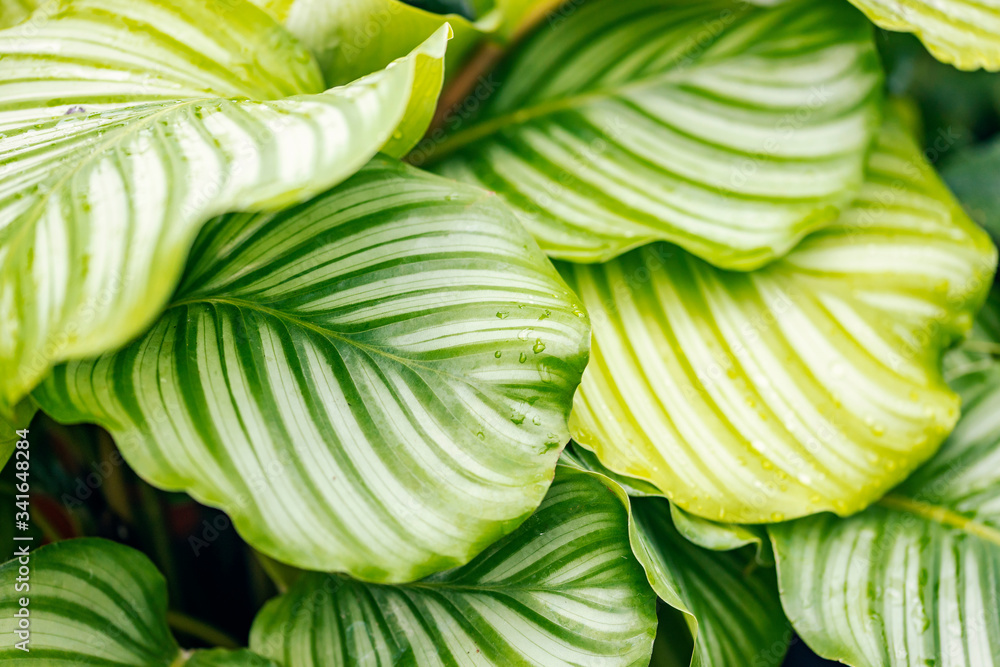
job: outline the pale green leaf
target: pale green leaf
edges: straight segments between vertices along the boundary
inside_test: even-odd
[[[42,0],[0,0],[0,29],[7,28],[18,24],[25,20],[40,4],[43,4]]]
[[[23,564],[16,558],[0,566],[0,633],[5,638],[0,647],[0,662],[13,667],[32,665],[68,666],[75,665],[133,665],[137,667],[170,666],[182,654],[166,623],[167,599],[166,582],[150,561],[139,552],[114,542],[90,538],[56,543],[32,552]],[[15,615],[22,607],[21,598],[28,600],[30,638],[29,653],[16,648],[18,620]],[[20,591],[15,589],[22,564],[28,568],[28,587]]]
[[[453,74],[475,45],[498,25],[498,17],[492,15],[474,23],[459,15],[439,15],[396,0],[250,0],[263,8],[281,23],[315,54],[328,85],[340,85],[381,69],[394,60],[405,55],[447,22],[455,34],[447,50],[448,74]]]
[[[876,666],[923,667],[987,667],[1000,664],[1000,511],[1000,364],[993,360],[990,369],[974,369],[953,381],[963,398],[965,412],[954,433],[935,457],[875,506],[845,520],[826,514],[770,527],[775,543],[783,603],[798,633],[818,654],[860,667]]]
[[[752,544],[756,546],[759,562],[774,565],[766,530],[763,526],[718,523],[687,513],[671,503],[671,514],[675,527],[684,537],[698,545],[711,550],[732,550]],[[666,497],[659,489],[649,482],[617,474],[605,467],[594,452],[571,442],[562,455],[561,462],[608,477],[620,486],[631,497]]]
[[[686,614],[695,639],[691,666],[712,667],[719,665],[751,665],[761,667],[781,665],[791,637],[780,603],[773,569],[755,567],[753,555],[745,551],[708,551],[688,541],[676,529],[672,521],[669,502],[661,498],[635,498],[631,500],[633,524],[633,547],[658,595],[667,603]]]
[[[915,33],[938,60],[964,70],[986,69],[992,71],[1000,70],[1000,3],[991,0],[849,0],[881,27],[889,30]]]
[[[831,222],[861,184],[865,156],[878,125],[882,75],[868,22],[846,3],[797,0],[768,10],[734,0],[606,0],[573,5],[546,23],[492,76],[500,84],[477,117],[431,148],[418,149],[410,159],[445,175],[494,190],[507,199],[550,256],[576,261],[603,261],[655,240],[669,240],[721,267],[751,269],[783,255],[806,234]]]
[[[165,580],[145,555],[121,544],[97,538],[85,538],[55,543],[30,552],[29,556],[18,556],[0,566],[0,630],[5,640],[0,647],[0,662],[11,667],[41,665],[52,667],[85,665],[115,667],[178,667],[183,664],[192,667],[276,667],[274,663],[246,650],[182,651],[172,636],[167,623],[167,588]],[[20,609],[26,609],[26,622],[29,633],[21,637],[15,632],[21,629]],[[26,652],[15,644],[27,638]],[[30,542],[14,542],[15,547],[25,544],[34,547]]]
[[[212,221],[193,249],[186,275],[168,310],[147,334],[118,353],[58,367],[36,393],[44,410],[59,420],[95,422],[111,430],[126,459],[147,481],[167,489],[184,489],[201,501],[225,510],[251,545],[278,560],[307,569],[345,572],[370,581],[409,581],[465,562],[520,523],[543,499],[562,446],[568,441],[567,418],[588,355],[589,324],[575,297],[506,207],[494,196],[380,157],[340,187],[302,206],[274,215],[233,215]]]
[[[0,161],[3,167],[0,189],[0,414],[6,412],[47,373],[53,363],[100,353],[123,344],[149,326],[175,288],[190,244],[207,218],[232,210],[255,210],[294,204],[348,177],[383,147],[404,153],[423,131],[413,119],[429,120],[441,77],[446,28],[396,65],[350,85],[323,93],[321,77],[310,55],[267,15],[241,0],[65,0],[26,33],[19,26],[0,32]]]
[[[746,551],[721,553],[706,550],[692,543],[678,532],[671,516],[671,504],[661,497],[629,497],[629,488],[607,474],[601,465],[588,458],[582,448],[568,449],[561,460],[562,466],[586,470],[610,489],[629,510],[629,527],[632,550],[645,570],[648,580],[660,598],[673,608],[684,613],[690,631],[687,637],[666,637],[662,642],[672,646],[671,656],[684,651],[678,647],[695,639],[691,665],[702,666],[751,664],[760,667],[781,665],[791,635],[781,609],[773,569],[756,569],[753,556]],[[661,647],[660,653],[669,652]]]
[[[704,548],[716,551],[730,551],[752,544],[756,549],[758,562],[762,564],[773,565],[773,557],[765,527],[758,525],[729,524],[714,522],[684,511],[671,503],[671,515],[674,525],[678,532],[688,540]]]
[[[604,265],[564,265],[562,269],[592,315],[595,348],[574,408],[571,431],[575,440],[596,451],[602,462],[615,472],[651,481],[685,511],[724,523],[762,523],[831,510],[846,516],[875,501],[934,453],[958,419],[959,401],[940,376],[940,354],[970,327],[996,269],[996,251],[986,234],[965,216],[894,115],[883,126],[860,197],[835,225],[812,235],[784,259],[753,273],[726,273],[670,245],[652,245]]]
[[[640,665],[648,663],[656,627],[655,598],[629,548],[628,516],[621,502],[597,477],[562,466],[539,510],[511,534],[492,545],[468,565],[407,585],[386,586],[370,585],[334,575],[309,574],[300,579],[288,593],[268,603],[256,618],[251,633],[251,649],[289,667],[321,667],[381,665],[549,665]]]

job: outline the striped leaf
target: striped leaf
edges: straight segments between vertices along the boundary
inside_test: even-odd
[[[41,9],[28,32],[19,26],[0,32],[0,272],[0,415],[33,388],[55,362],[90,356],[120,346],[149,326],[176,287],[190,245],[206,219],[230,210],[258,210],[296,203],[345,179],[381,150],[405,153],[426,129],[438,91],[447,32],[438,33],[405,60],[362,81],[325,92],[315,63],[296,41],[265,14],[241,0],[68,0]]]
[[[589,322],[567,287],[505,206],[495,197],[380,157],[343,185],[302,206],[274,215],[233,215],[212,221],[193,249],[186,275],[168,310],[146,335],[117,353],[59,367],[36,394],[45,411],[59,420],[95,422],[110,429],[128,462],[148,481],[163,488],[180,489],[230,514],[238,531],[256,548],[278,560],[306,569],[345,572],[368,581],[405,582],[464,563],[519,524],[543,499],[562,446],[568,441],[567,418],[588,355]]]
[[[957,421],[959,402],[940,376],[940,352],[969,328],[996,269],[996,251],[986,234],[967,219],[895,116],[886,121],[869,162],[866,184],[854,205],[832,226],[809,237],[784,259],[753,273],[725,273],[670,245],[652,245],[604,265],[565,265],[561,269],[592,314],[595,340],[591,361],[575,404],[571,428],[574,439],[597,452],[603,463],[616,472],[652,482],[685,511],[726,524],[771,522],[829,510],[845,516],[875,501],[934,453]]]
[[[447,60],[449,73],[454,73],[473,47],[498,25],[499,17],[492,15],[474,23],[459,15],[439,15],[397,0],[250,0],[270,14],[298,38],[316,57],[328,85],[340,85],[381,69],[394,60],[407,54],[447,22],[454,32],[448,48]]]
[[[633,521],[633,545],[657,594],[666,602],[688,616],[688,623],[695,638],[691,666],[745,665],[777,667],[782,664],[791,634],[780,604],[773,568],[755,568],[753,551],[709,551],[693,544],[678,532],[671,518],[670,505],[665,499],[636,498],[631,500]]]
[[[22,22],[42,3],[42,0],[0,0],[0,29],[7,28]]]
[[[1000,364],[992,360],[990,369],[974,369],[954,380],[964,400],[964,414],[955,432],[935,457],[874,507],[845,520],[824,514],[769,528],[775,542],[783,604],[801,637],[819,654],[857,666],[986,667],[1000,664],[1000,513]]]
[[[702,547],[715,551],[732,551],[745,546],[754,545],[757,554],[756,559],[760,564],[773,565],[774,561],[765,526],[755,525],[728,524],[711,521],[687,512],[672,504],[670,507],[672,519],[676,530],[688,540]]]
[[[668,240],[719,266],[749,270],[784,254],[809,232],[830,223],[861,185],[864,157],[878,124],[881,73],[869,23],[846,3],[796,0],[768,10],[735,0],[589,0],[556,12],[493,76],[500,85],[477,117],[439,144],[429,157],[436,172],[499,192],[515,209],[550,256],[581,262],[600,262],[655,240]]]
[[[673,608],[683,613],[691,632],[678,636],[676,627],[667,628],[673,634],[658,639],[658,643],[669,645],[670,652],[661,647],[660,653],[679,654],[686,649],[692,666],[734,665],[776,666],[781,664],[791,635],[781,609],[773,569],[756,569],[751,551],[716,553],[696,546],[680,533],[673,517],[670,502],[650,494],[632,495],[637,483],[623,486],[621,477],[610,473],[578,447],[569,447],[561,459],[563,466],[587,470],[614,492],[629,510],[630,539],[633,551],[645,570],[648,580],[661,599]],[[689,635],[694,636],[694,647],[691,651]]]
[[[522,526],[490,547],[467,565],[408,585],[382,586],[370,585],[334,575],[309,574],[300,579],[288,593],[268,603],[258,615],[251,631],[251,649],[288,667],[394,665],[594,665],[611,666],[648,664],[656,625],[655,598],[629,548],[628,518],[623,504],[598,478],[562,466],[543,504]]]
[[[849,0],[878,25],[889,30],[915,33],[937,59],[963,70],[986,69],[992,71],[1000,70],[1000,4],[995,0]]]
[[[42,665],[52,667],[86,665],[99,666],[174,667],[184,664],[201,667],[231,665],[254,665],[275,667],[272,662],[256,657],[251,660],[249,652],[207,651],[203,659],[200,650],[188,661],[190,653],[181,650],[171,635],[166,621],[167,593],[165,580],[144,555],[128,547],[102,539],[87,538],[51,544],[31,553],[27,558],[17,557],[0,566],[0,631],[5,639],[0,646],[0,661],[11,667]],[[21,618],[16,615],[23,608],[27,609],[27,624],[30,634],[27,653],[16,646],[24,637],[17,636]],[[19,573],[23,566],[29,571],[27,575]],[[20,602],[27,598],[27,607]]]

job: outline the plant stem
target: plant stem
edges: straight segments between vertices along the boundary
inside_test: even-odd
[[[167,614],[168,625],[174,630],[200,640],[208,645],[231,649],[240,649],[240,644],[230,636],[222,631],[204,622],[177,611],[169,610]]]

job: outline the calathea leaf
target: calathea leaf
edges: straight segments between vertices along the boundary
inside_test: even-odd
[[[41,0],[0,0],[0,29],[6,28],[20,23],[25,19],[41,4]]]
[[[308,47],[316,57],[328,85],[340,85],[381,69],[394,60],[407,54],[429,36],[447,23],[454,32],[447,54],[448,72],[455,72],[473,47],[499,25],[499,17],[495,13],[475,22],[455,14],[440,15],[397,0],[250,0],[273,16]]]
[[[671,518],[671,505],[664,499],[651,496],[631,497],[623,486],[578,450],[570,447],[562,458],[563,467],[589,469],[594,477],[610,488],[629,511],[629,533],[633,552],[645,570],[650,584],[664,602],[684,614],[695,642],[690,665],[702,666],[751,664],[761,666],[781,664],[792,634],[781,610],[773,569],[755,569],[752,553],[746,550],[726,553],[707,551],[686,540],[677,530]],[[667,637],[666,643],[678,643],[677,639]]]
[[[45,411],[59,420],[97,422],[111,431],[128,462],[148,481],[163,488],[187,490],[197,499],[225,510],[252,546],[281,561],[306,569],[346,572],[371,581],[405,582],[464,563],[526,518],[544,497],[562,445],[568,440],[566,419],[588,355],[589,322],[572,294],[505,206],[495,197],[380,157],[343,185],[305,205],[274,215],[234,215],[213,221],[193,249],[186,275],[168,310],[146,335],[117,353],[59,367],[36,394]]]
[[[628,520],[625,508],[600,480],[584,472],[561,467],[548,494],[536,512],[516,530],[492,545],[467,565],[411,584],[388,586],[370,585],[335,575],[307,574],[286,594],[268,603],[256,618],[251,633],[251,649],[284,665],[327,667],[403,664],[426,665],[635,665],[648,663],[656,627],[655,598],[630,550]]]
[[[965,70],[984,68],[991,71],[1000,70],[1000,5],[990,0],[941,0],[933,2],[914,2],[910,0],[849,0],[878,25],[889,30],[909,32],[916,34],[938,60]]]
[[[0,190],[0,415],[6,412],[58,362],[97,354],[121,345],[148,327],[175,288],[188,248],[206,219],[230,210],[256,210],[293,204],[352,175],[382,148],[399,155],[421,136],[433,111],[447,34],[441,31],[397,65],[348,86],[325,92],[315,63],[296,41],[262,12],[241,0],[70,0],[40,9],[29,33],[16,26],[0,33],[0,162],[4,174]],[[59,58],[52,58],[52,43],[58,43]]]
[[[831,222],[861,184],[865,156],[878,123],[881,74],[869,24],[846,3],[797,0],[769,10],[730,0],[592,0],[555,13],[493,76],[499,84],[477,118],[435,146],[416,150],[408,159],[445,175],[498,191],[516,210],[550,256],[581,262],[603,261],[655,240],[668,240],[719,266],[749,270],[784,254],[807,233]]]
[[[167,623],[167,589],[163,577],[143,554],[122,545],[101,539],[87,538],[56,543],[31,552],[29,556],[17,556],[0,567],[0,629],[5,639],[0,648],[0,660],[12,667],[37,665],[58,666],[82,665],[151,667],[253,665],[275,667],[274,663],[244,651],[232,652],[217,650],[191,653],[181,650],[170,633]],[[26,652],[16,645],[28,639]]]
[[[1000,365],[995,360],[989,366],[959,374],[952,382],[963,398],[964,413],[954,433],[935,457],[875,506],[844,520],[826,514],[769,527],[775,543],[783,604],[801,637],[820,655],[856,666],[988,666],[1000,664],[1000,616],[996,602],[1000,595]],[[955,369],[970,368],[965,361],[956,359]]]
[[[996,251],[986,234],[967,219],[895,116],[886,121],[869,162],[867,181],[854,205],[833,226],[812,235],[784,259],[753,273],[724,272],[670,245],[651,245],[604,265],[563,265],[561,269],[588,308],[594,321],[594,350],[574,410],[571,429],[574,439],[597,452],[602,462],[615,472],[651,481],[683,510],[722,523],[762,523],[829,510],[845,516],[875,501],[935,452],[958,418],[959,401],[940,376],[940,354],[969,327],[996,269]]]
[[[755,545],[758,552],[758,560],[763,563],[773,565],[773,558],[770,553],[770,547],[765,527],[756,525],[722,524],[690,514],[671,504],[670,508],[671,518],[677,531],[691,542],[708,549],[725,551],[734,550],[747,545]],[[666,497],[659,489],[649,482],[614,473],[603,466],[594,452],[571,442],[564,451],[561,459],[563,463],[594,472],[609,478],[619,485],[630,497]]]

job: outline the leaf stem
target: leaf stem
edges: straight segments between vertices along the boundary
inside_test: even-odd
[[[891,509],[911,513],[928,520],[935,521],[943,525],[954,528],[978,537],[989,542],[1000,545],[1000,531],[990,526],[980,523],[953,510],[947,508],[894,494],[889,494],[881,499],[878,504]]]
[[[171,610],[167,612],[167,624],[174,630],[195,638],[209,645],[230,649],[237,649],[242,646],[233,638],[224,632],[206,623],[178,611]]]

